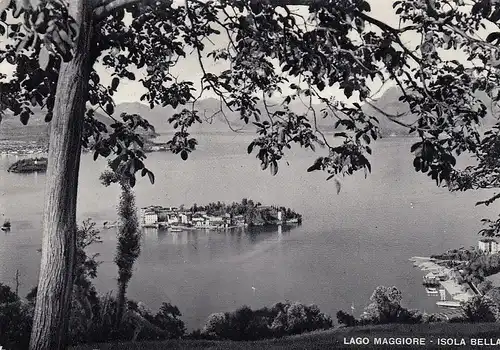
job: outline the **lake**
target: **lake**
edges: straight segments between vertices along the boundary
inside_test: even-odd
[[[201,327],[210,313],[233,310],[245,304],[255,308],[271,305],[285,299],[315,304],[334,318],[339,309],[360,314],[377,285],[396,286],[402,290],[404,305],[424,311],[437,311],[436,298],[427,296],[421,284],[422,272],[414,268],[408,259],[414,255],[423,256],[477,243],[480,219],[486,216],[492,218],[498,214],[498,206],[475,207],[475,201],[486,198],[490,191],[451,193],[444,188],[439,188],[425,175],[415,173],[409,151],[412,140],[403,138],[386,138],[377,143],[372,158],[373,172],[366,178],[361,174],[342,179],[342,191],[337,195],[335,184],[326,180],[326,173],[305,171],[320,153],[298,150],[289,154],[274,177],[267,171],[262,171],[258,160],[245,152],[252,135],[220,134],[198,136],[200,147],[185,162],[175,155],[167,153],[148,154],[147,164],[157,177],[153,186],[143,177],[136,186],[137,207],[153,204],[168,206],[203,204],[215,201],[230,202],[248,198],[267,204],[283,205],[303,214],[303,224],[290,230],[259,232],[242,231],[216,232],[198,231],[171,233],[149,229],[143,231],[142,252],[136,264],[128,292],[128,297],[142,301],[154,311],[165,301],[178,306],[189,329]],[[0,161],[0,213],[12,221],[12,231],[0,234],[0,282],[13,286],[16,270],[20,271],[20,291],[23,296],[37,283],[41,241],[41,222],[44,199],[44,174],[13,174],[6,171],[7,167],[17,159],[13,156],[1,156]],[[104,188],[99,182],[99,174],[107,167],[104,160],[93,161],[91,155],[85,154],[82,159],[78,207],[78,221],[91,217],[101,228],[103,221],[115,221],[119,192],[117,187]],[[116,230],[101,230],[103,243],[91,248],[102,262],[95,283],[100,293],[115,290],[117,270],[113,262],[116,242]]]

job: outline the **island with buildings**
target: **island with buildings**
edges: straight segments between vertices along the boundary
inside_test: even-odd
[[[10,165],[7,172],[20,173],[24,173],[45,172],[47,169],[47,158],[42,157],[40,158],[29,158],[21,159]]]
[[[234,202],[230,204],[220,203],[222,202],[212,203],[205,206],[199,206],[195,204],[188,209],[183,206],[177,207],[149,206],[140,209],[140,220],[143,227],[167,228],[172,231],[176,231],[202,229],[227,229],[241,227],[265,226],[293,225],[302,223],[302,216],[289,208],[274,206],[265,206],[260,203],[255,203],[251,200],[244,199],[239,203]]]

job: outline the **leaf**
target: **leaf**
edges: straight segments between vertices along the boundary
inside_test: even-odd
[[[253,150],[255,144],[253,143],[255,142],[251,142],[248,147],[247,150],[248,154],[251,154]]]
[[[336,186],[336,190],[337,194],[339,194],[341,189],[341,184],[339,180],[337,179],[334,180]]]
[[[492,32],[494,33],[490,33],[486,38],[486,41],[490,43],[494,42],[495,41],[500,39],[500,32]]]
[[[106,112],[110,115],[112,115],[114,112],[114,106],[110,103],[109,102],[106,106]]]
[[[181,157],[184,161],[188,159],[188,152],[186,150],[182,150],[184,151],[181,151]]]
[[[114,77],[112,80],[111,84],[111,88],[114,90],[116,90],[118,87],[119,83],[119,79],[118,77]]]
[[[278,170],[278,165],[276,161],[272,161],[270,164],[270,171],[273,176],[275,176],[277,174]]]
[[[150,171],[147,172],[150,182],[152,183],[150,184],[154,184],[155,180],[154,174]]]
[[[25,111],[20,114],[20,119],[23,125],[27,125],[27,124],[29,120],[29,112]]]
[[[344,93],[347,98],[350,98],[352,96],[353,92],[353,88],[351,86],[347,86],[346,88],[345,86]]]
[[[369,12],[371,11],[371,7],[369,3],[367,1],[363,1],[360,6],[360,10],[362,11]]]
[[[50,62],[50,55],[51,55],[47,48],[44,46],[41,47],[38,57],[38,63],[40,68],[45,71],[47,68]]]

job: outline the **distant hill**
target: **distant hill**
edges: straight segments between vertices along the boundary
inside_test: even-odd
[[[406,124],[410,124],[416,120],[416,116],[410,113],[407,105],[399,100],[401,93],[399,88],[394,87],[388,89],[384,94],[373,103],[377,108],[384,111],[385,113],[393,115],[404,114],[398,120]],[[389,135],[393,134],[400,135],[408,135],[408,129],[392,121],[382,113],[366,104],[361,108],[368,114],[375,116],[379,121],[379,128],[382,135]],[[480,126],[483,128],[491,127],[496,121],[491,109],[491,100],[485,93],[478,93],[477,98],[481,100],[488,108],[488,115],[480,121]]]
[[[34,110],[34,114],[30,119],[27,125],[23,125],[18,117],[16,117],[10,113],[6,113],[0,124],[0,141],[30,142],[34,142],[42,144],[48,142],[48,126],[44,119],[44,114],[42,110],[35,108]]]
[[[202,131],[209,132],[223,132],[231,130],[228,125],[228,121],[233,129],[250,130],[254,127],[246,125],[240,118],[238,114],[230,111],[226,108],[222,108],[228,120],[220,113],[220,104],[219,100],[213,98],[209,98],[198,101],[195,105],[195,109],[199,111],[199,114],[203,122],[202,124],[196,123],[191,129],[192,132],[198,132]],[[145,118],[154,126],[157,133],[164,133],[173,132],[174,128],[168,121],[169,117],[185,108],[191,108],[191,105],[182,106],[175,109],[169,106],[165,107],[157,107],[150,109],[148,105],[136,102],[118,104],[115,109],[115,114],[119,115],[123,112],[131,114],[138,114]]]
[[[203,132],[228,132],[232,129],[249,132],[255,131],[255,127],[251,122],[247,125],[241,120],[238,112],[223,108],[224,115],[220,113],[220,101],[213,97],[197,101],[194,108],[199,111],[203,124],[196,123],[191,129],[192,134]],[[38,109],[30,119],[27,126],[22,125],[18,118],[8,114],[4,118],[0,124],[0,141],[27,141],[41,143],[46,143],[48,139],[48,127],[44,120],[43,111]],[[176,110],[171,107],[157,107],[150,109],[148,105],[137,102],[119,103],[115,108],[115,115],[119,116],[123,111],[130,114],[138,114],[145,118],[154,126],[157,133],[169,133],[174,131],[173,126],[168,122],[168,118],[177,111],[186,108],[191,108],[190,105],[178,107]],[[408,112],[408,106],[398,100],[400,93],[398,88],[390,88],[373,103],[377,108],[389,114],[404,114],[399,121],[410,123],[415,120],[415,116]],[[379,121],[379,128],[383,136],[396,135],[408,135],[408,129],[392,121],[386,116],[366,103],[362,108],[367,113],[376,117]],[[322,117],[321,113],[322,105],[314,105],[313,107],[317,114],[317,125],[323,132],[331,132],[336,130],[334,126],[337,119],[333,116]],[[299,114],[307,112],[307,107],[299,101],[294,101],[289,105],[292,110]],[[480,123],[485,127],[493,125],[496,120],[490,110],[487,117]],[[95,117],[107,125],[111,124],[111,120],[98,112]],[[477,96],[489,107],[490,106],[488,98],[485,94]],[[259,106],[260,111],[264,110],[263,106]]]

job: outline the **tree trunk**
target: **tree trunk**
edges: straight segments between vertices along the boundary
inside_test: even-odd
[[[118,290],[116,304],[116,317],[115,324],[116,330],[118,330],[121,324],[126,307],[125,306],[126,297],[127,281],[120,281],[119,279],[118,284]]]
[[[69,13],[79,24],[80,32],[75,48],[73,60],[61,64],[53,113],[50,129],[50,139],[43,222],[42,256],[34,319],[30,345],[30,350],[60,350],[66,347],[71,299],[76,242],[76,213],[77,191],[85,104],[89,71],[89,40],[91,33],[91,19],[87,0],[74,0],[69,2]]]

